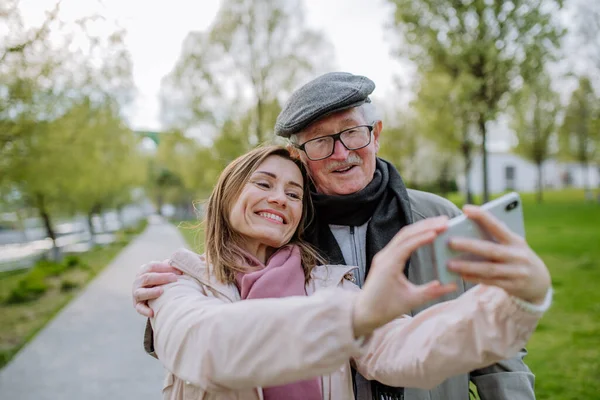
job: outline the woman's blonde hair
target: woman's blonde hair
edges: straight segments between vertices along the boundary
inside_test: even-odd
[[[300,161],[292,155],[288,149],[280,146],[266,146],[257,148],[237,158],[226,167],[221,174],[205,207],[205,256],[217,279],[223,283],[235,283],[235,275],[239,272],[248,272],[244,267],[245,253],[241,246],[244,239],[242,235],[235,231],[231,225],[229,215],[234,203],[239,197],[244,186],[255,171],[268,157],[277,156],[291,161],[298,166],[302,174],[303,180],[303,210],[301,220],[288,245],[297,245],[300,250],[306,282],[309,280],[311,271],[317,263],[322,263],[323,259],[312,245],[302,239],[305,228],[314,214],[309,192],[308,177],[305,168]]]

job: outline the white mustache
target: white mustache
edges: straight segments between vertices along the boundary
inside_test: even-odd
[[[358,166],[363,164],[363,160],[356,154],[350,153],[346,160],[342,161],[333,161],[327,165],[327,171],[331,172],[353,166]]]

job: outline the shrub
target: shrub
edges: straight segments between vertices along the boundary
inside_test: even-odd
[[[46,276],[58,276],[63,273],[66,269],[65,265],[61,263],[57,263],[52,261],[42,260],[37,263],[32,272],[38,271],[42,274]]]
[[[62,280],[60,288],[61,292],[65,292],[70,291],[79,287],[79,283],[68,279]]]
[[[19,304],[35,300],[42,296],[46,292],[48,288],[43,276],[40,274],[29,274],[24,278],[22,279],[16,287],[12,289],[5,301],[6,304]]]
[[[80,258],[76,255],[69,255],[64,258],[63,263],[66,268],[69,269],[79,266],[81,262]]]

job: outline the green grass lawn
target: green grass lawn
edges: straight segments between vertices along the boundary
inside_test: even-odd
[[[32,270],[25,270],[0,273],[0,369],[4,365],[75,296],[80,292],[93,277],[112,261],[131,239],[141,232],[146,225],[145,221],[139,227],[120,232],[116,242],[108,246],[97,247],[76,257],[79,261],[78,266],[67,269],[56,276],[50,275],[42,278],[48,289],[37,299],[14,304],[5,302],[9,295]]]
[[[545,203],[538,205],[532,201],[532,196],[523,196],[527,238],[530,245],[544,260],[551,271],[555,292],[554,305],[542,320],[528,346],[530,354],[526,361],[536,375],[536,393],[539,399],[567,400],[600,399],[600,204],[583,201],[583,192],[547,193]]]
[[[600,204],[585,201],[583,191],[577,190],[544,193],[544,203],[536,204],[534,194],[522,194],[525,218],[527,239],[530,245],[544,260],[551,272],[555,291],[554,302],[551,308],[541,321],[528,346],[529,354],[525,360],[536,376],[536,395],[539,400],[600,400]],[[191,247],[198,251],[197,241],[202,239],[201,229],[185,229],[190,223],[182,223],[180,228]],[[448,197],[458,204],[462,203],[461,196],[454,195]]]

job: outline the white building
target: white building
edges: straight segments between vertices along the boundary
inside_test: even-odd
[[[488,187],[491,194],[512,190],[527,192],[533,192],[537,190],[538,171],[535,164],[515,154],[502,152],[488,152]],[[560,189],[569,187],[584,188],[586,173],[589,186],[593,189],[600,186],[600,165],[596,164],[589,165],[586,172],[579,163],[565,163],[554,160],[548,160],[542,165],[543,177],[543,188],[548,189]],[[470,180],[470,186],[473,194],[481,194],[483,190],[483,176],[482,157],[478,154],[474,159],[468,175]],[[466,180],[463,174],[457,181],[460,190],[464,193]]]

